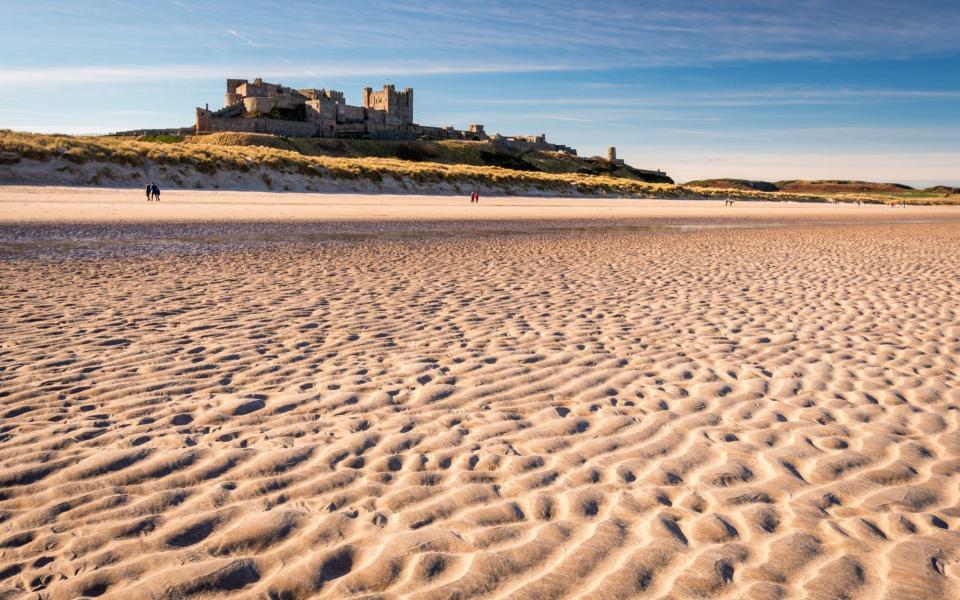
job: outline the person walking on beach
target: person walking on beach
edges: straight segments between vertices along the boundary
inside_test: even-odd
[[[151,201],[152,200],[153,190],[153,183],[148,183],[145,190],[147,201]]]
[[[154,200],[158,202],[160,201],[160,187],[155,184],[151,184],[152,188],[152,193],[154,197]]]

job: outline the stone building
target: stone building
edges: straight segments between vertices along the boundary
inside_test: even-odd
[[[511,148],[523,150],[544,150],[562,152],[569,154],[576,155],[578,151],[568,146],[546,142],[546,134],[518,136],[503,136],[498,133],[489,138],[493,143]]]
[[[608,148],[607,160],[611,163],[615,165],[624,165],[625,161],[617,158],[616,148],[612,146]]]
[[[375,92],[369,87],[363,88],[362,106],[373,111],[383,112],[385,121],[393,125],[413,125],[413,88],[407,88],[401,92],[397,92],[394,85],[385,85],[382,91]]]
[[[314,137],[413,140],[452,140],[493,141],[504,145],[534,149],[560,151],[577,154],[572,148],[548,143],[544,135],[508,137],[496,135],[492,138],[487,135],[482,124],[472,124],[465,130],[418,125],[414,121],[412,87],[399,91],[392,85],[386,85],[379,92],[367,87],[363,89],[361,106],[348,105],[342,91],[319,89],[295,89],[257,79],[251,81],[240,79],[226,79],[225,106],[218,110],[196,108],[196,133],[227,132],[259,132],[292,137]]]

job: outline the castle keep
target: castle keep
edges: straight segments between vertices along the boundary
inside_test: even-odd
[[[258,78],[253,81],[229,78],[226,83],[225,107],[214,111],[204,108],[196,108],[196,132],[257,132],[296,137],[358,138],[396,140],[457,140],[490,141],[514,147],[565,152],[576,155],[575,150],[566,146],[548,143],[544,135],[509,137],[498,135],[488,136],[481,124],[472,124],[465,130],[418,125],[413,120],[413,88],[397,91],[394,85],[385,85],[380,92],[368,87],[363,89],[361,107],[347,104],[343,92],[323,89],[295,89],[265,82]]]

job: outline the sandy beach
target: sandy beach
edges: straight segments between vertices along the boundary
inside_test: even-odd
[[[474,207],[465,198],[171,191],[149,205],[137,191],[0,187],[0,598],[530,598],[943,599],[960,597],[960,208],[705,202],[661,200],[484,198]]]
[[[953,206],[912,206],[901,208],[879,205],[737,201],[733,207],[725,207],[723,200],[709,200],[497,197],[484,196],[479,205],[470,205],[467,194],[460,196],[381,194],[377,195],[178,190],[163,192],[161,202],[145,202],[143,191],[139,189],[0,186],[0,223],[41,222],[75,223],[257,221],[440,221],[553,220],[602,220],[629,219],[635,222],[679,222],[702,221],[710,223],[738,221],[893,221],[960,219],[960,208]]]

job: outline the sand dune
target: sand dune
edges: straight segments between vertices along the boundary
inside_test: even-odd
[[[926,223],[635,232],[593,232],[213,248],[188,255],[171,252],[91,259],[21,259],[0,261],[0,596],[7,598],[331,598],[952,598],[960,596],[960,384],[959,225]]]

